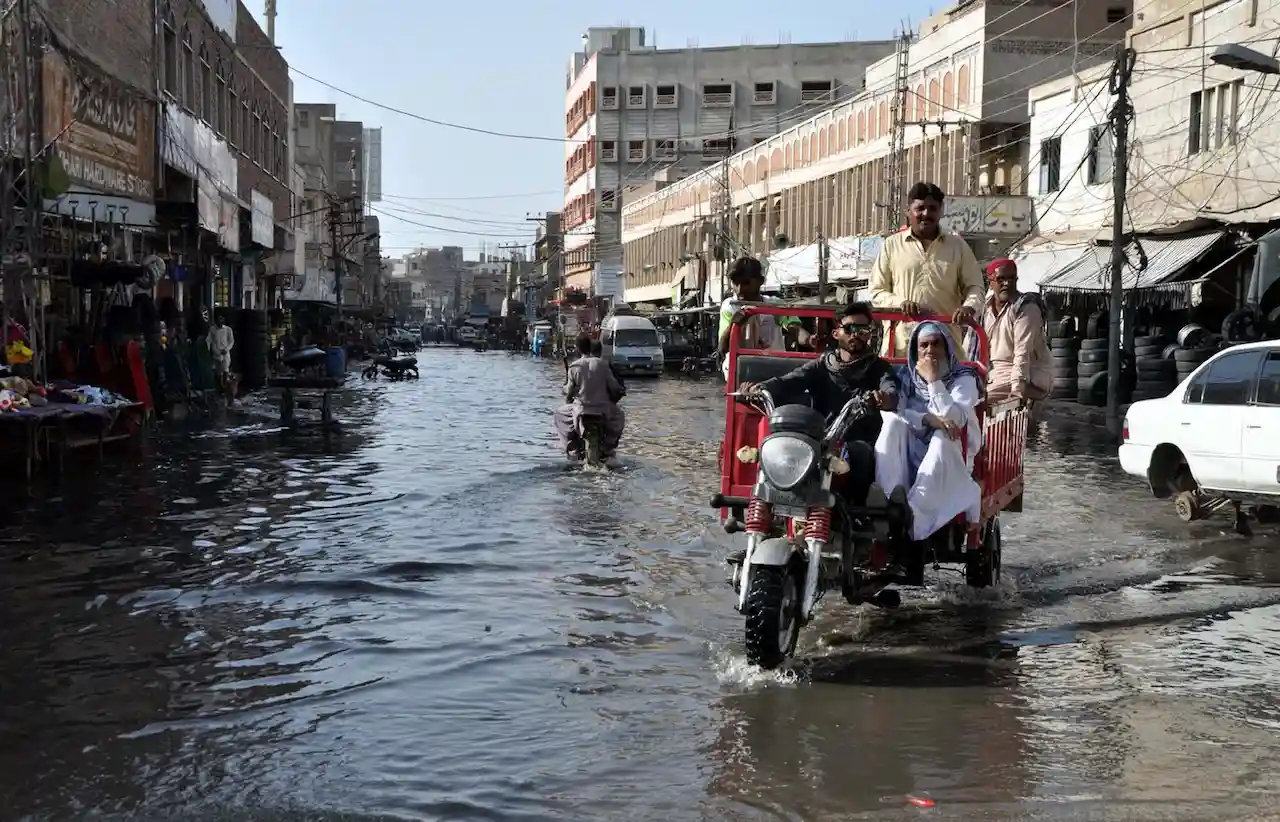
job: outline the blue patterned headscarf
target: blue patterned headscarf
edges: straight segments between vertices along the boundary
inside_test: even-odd
[[[912,334],[908,348],[906,366],[899,366],[898,379],[904,399],[911,400],[918,396],[925,397],[928,393],[928,384],[916,371],[918,360],[918,341],[921,336],[938,336],[945,342],[948,360],[945,373],[939,378],[949,390],[964,376],[977,377],[977,372],[973,368],[961,364],[961,359],[957,356],[954,338],[949,328],[938,322],[928,321],[917,325]]]

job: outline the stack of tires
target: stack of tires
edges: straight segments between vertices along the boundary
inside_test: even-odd
[[[1077,402],[1082,405],[1097,406],[1104,404],[1105,400],[1109,350],[1109,340],[1105,337],[1090,337],[1080,341],[1077,357],[1078,361],[1076,386]],[[1099,395],[1103,399],[1099,403]]]
[[[1184,381],[1215,353],[1216,349],[1208,346],[1187,349],[1175,347],[1173,352],[1174,379],[1178,385]]]
[[[1050,340],[1052,358],[1053,380],[1051,398],[1075,400],[1078,392],[1077,385],[1078,379],[1077,356],[1080,341],[1070,337],[1057,337]]]
[[[235,329],[236,339],[236,348],[240,353],[239,370],[241,388],[246,391],[258,390],[266,386],[270,345],[268,313],[260,310],[242,310],[239,315],[239,323]]]
[[[1175,372],[1175,377],[1178,384],[1185,380],[1220,348],[1220,340],[1207,329],[1195,323],[1191,323],[1181,328],[1177,336],[1177,345],[1170,346]]]
[[[1177,347],[1168,345],[1163,337],[1156,335],[1135,337],[1135,358],[1136,380],[1132,397],[1133,402],[1166,397],[1177,386],[1175,363],[1172,356]]]

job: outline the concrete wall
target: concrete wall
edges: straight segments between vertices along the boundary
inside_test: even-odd
[[[1276,214],[1274,181],[1280,177],[1280,154],[1274,148],[1280,129],[1275,116],[1274,78],[1220,67],[1206,59],[1214,44],[1241,43],[1268,56],[1277,51],[1277,28],[1280,24],[1280,2],[1272,0],[1234,0],[1187,4],[1172,0],[1141,4],[1142,19],[1132,33],[1133,46],[1140,54],[1131,91],[1137,113],[1133,134],[1135,149],[1128,189],[1134,221],[1142,227],[1171,226],[1199,217],[1238,222],[1271,220]],[[1225,87],[1225,134],[1233,136],[1191,152],[1191,95]],[[1195,48],[1207,43],[1208,49]]]
[[[1097,184],[1090,184],[1088,156],[1091,146],[1090,129],[1107,123],[1109,106],[1114,102],[1107,89],[1110,66],[1100,66],[1081,73],[1078,78],[1066,77],[1030,90],[1030,141],[1032,160],[1029,170],[1030,189],[1034,197],[1034,210],[1037,233],[1049,235],[1065,232],[1095,230],[1110,223],[1111,211],[1111,177]],[[1053,160],[1044,154],[1045,141],[1054,139],[1059,141],[1057,189],[1053,189],[1041,169]]]
[[[1170,0],[1140,2],[1135,9],[1136,24],[1130,35],[1138,55],[1130,91],[1134,106],[1127,197],[1130,224],[1139,231],[1159,230],[1206,219],[1229,223],[1266,222],[1275,216],[1273,181],[1280,177],[1280,154],[1271,147],[1280,134],[1269,89],[1274,84],[1264,75],[1221,67],[1206,58],[1217,44],[1243,43],[1267,56],[1279,49],[1280,0],[1219,0],[1205,3]],[[1072,121],[1063,134],[1061,197],[1037,196],[1037,220],[1040,232],[1095,231],[1110,226],[1112,184],[1110,178],[1091,185],[1086,179],[1087,163],[1072,176],[1088,146],[1087,124],[1102,123],[1112,99],[1105,88],[1107,67],[1080,75],[1084,81],[1073,102],[1070,77],[1031,90],[1033,151],[1041,139],[1062,130],[1062,123]],[[1222,119],[1214,100],[1200,146],[1192,147],[1192,97],[1223,94]],[[1037,183],[1038,167],[1032,167],[1033,186]],[[1097,103],[1085,105],[1097,93]]]

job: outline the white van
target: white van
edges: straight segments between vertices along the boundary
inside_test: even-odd
[[[643,317],[630,315],[609,315],[603,322],[601,328],[601,340],[604,357],[620,372],[626,374],[643,374],[660,375],[664,368],[664,354],[657,330],[651,321]]]

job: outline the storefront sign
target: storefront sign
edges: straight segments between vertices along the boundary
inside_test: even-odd
[[[941,225],[949,231],[974,237],[993,236],[1023,235],[1031,231],[1031,198],[1023,196],[956,196],[946,198]]]
[[[162,158],[166,164],[182,172],[196,181],[196,204],[200,227],[219,236],[221,244],[232,250],[239,250],[238,223],[233,232],[224,228],[223,201],[230,198],[234,206],[238,182],[238,165],[228,146],[205,124],[173,106],[165,106],[164,111],[164,134],[162,144]]]
[[[274,205],[272,200],[255,189],[251,194],[251,241],[266,248],[274,247]]]
[[[73,66],[60,54],[51,50],[45,53],[42,66],[43,132],[45,142],[54,144],[70,180],[97,190],[144,202],[154,202],[154,134],[155,104],[133,93],[79,60]]]
[[[599,264],[595,265],[592,287],[595,296],[608,296],[620,301],[623,297],[624,285],[622,272],[620,266],[612,265]]]

